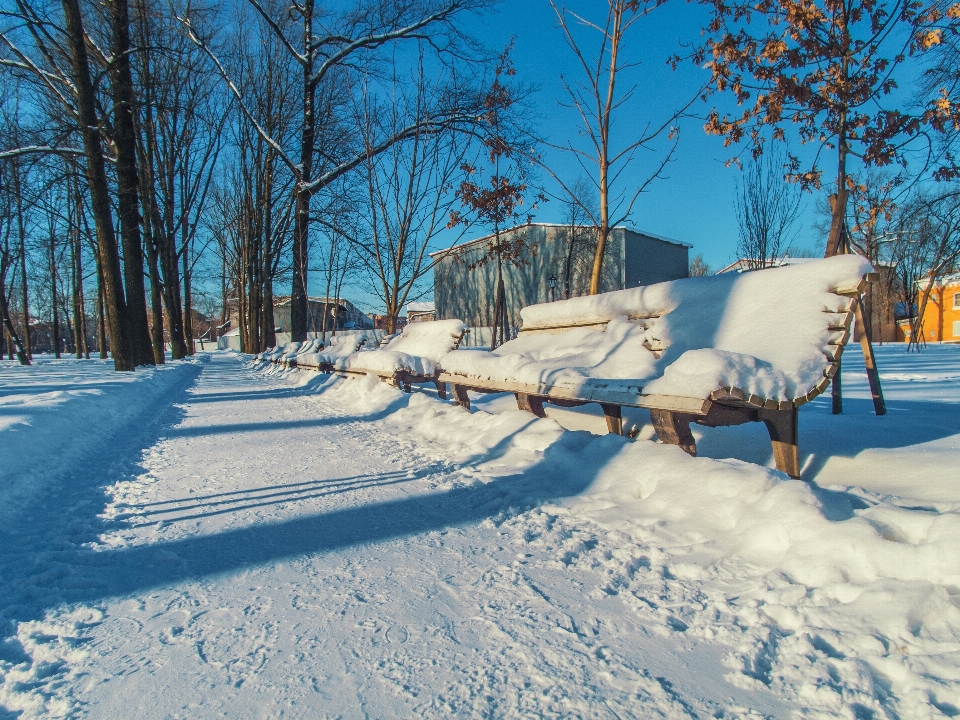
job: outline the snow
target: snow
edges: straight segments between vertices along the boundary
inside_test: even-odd
[[[318,368],[325,363],[334,363],[339,359],[344,358],[357,351],[364,344],[371,341],[363,333],[333,335],[325,349],[320,341],[315,341],[315,345],[307,351],[297,356],[297,366]]]
[[[436,321],[407,324],[399,335],[395,336],[385,347],[368,352],[359,352],[344,358],[337,358],[333,364],[336,369],[354,372],[367,372],[384,375],[391,375],[401,370],[420,375],[432,375],[436,370],[441,358],[445,356],[458,345],[461,337],[467,326],[459,320],[440,320]]]
[[[768,399],[791,400],[808,394],[822,379],[830,361],[823,355],[831,338],[830,325],[841,320],[850,307],[850,299],[833,294],[835,290],[855,288],[871,266],[861,257],[850,255],[756,272],[687,279],[527,307],[522,310],[523,330],[592,323],[607,323],[558,332],[525,333],[491,352],[460,351],[441,360],[445,371],[474,378],[567,388],[589,398],[592,386],[627,387],[641,384],[643,393],[703,398],[721,387],[735,387]],[[662,356],[653,350],[663,347]]]
[[[512,395],[474,396],[472,413],[425,393],[405,394],[371,376],[351,380],[248,364],[237,353],[212,353],[161,368],[118,374],[102,361],[41,360],[32,368],[0,363],[0,471],[2,480],[0,706],[19,717],[515,717],[932,718],[957,716],[960,697],[960,347],[936,346],[910,356],[898,345],[876,348],[889,413],[875,417],[858,347],[844,354],[844,415],[831,415],[827,397],[800,408],[802,482],[771,469],[770,444],[762,427],[695,428],[699,458],[654,441],[646,410],[629,409],[624,422],[639,427],[637,440],[604,434],[603,415],[591,408],[548,408],[546,420],[518,411]]]

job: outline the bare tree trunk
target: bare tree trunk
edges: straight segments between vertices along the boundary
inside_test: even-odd
[[[52,320],[51,339],[56,359],[60,359],[61,355],[60,346],[60,336],[59,319],[57,297],[57,270],[55,254],[55,241],[52,222],[50,226],[49,249],[49,258],[51,290]]]
[[[139,180],[137,166],[137,148],[134,118],[135,99],[130,57],[129,14],[127,0],[112,0],[106,5],[110,8],[113,40],[113,55],[111,70],[114,107],[114,140],[117,155],[116,174],[121,236],[124,256],[123,261],[127,308],[128,328],[133,361],[138,365],[153,365],[155,361],[148,328],[139,206]]]
[[[190,258],[190,244],[187,240],[182,248],[183,256],[183,308],[185,339],[188,355],[193,355],[195,350],[194,345],[193,327],[192,292]]]
[[[23,336],[24,351],[28,358],[32,358],[28,286],[25,240],[26,235],[22,203],[22,191],[20,177],[19,161],[14,159],[13,166],[14,190],[15,196],[19,247],[23,319]]]
[[[11,321],[5,289],[4,278],[0,275],[0,322],[6,330],[7,336],[9,356],[12,361],[15,347],[17,358],[21,365],[28,366],[31,362],[17,334]],[[2,359],[2,353],[0,353],[0,359]]]
[[[158,256],[154,240],[154,227],[150,218],[152,213],[143,219],[144,227],[144,245],[150,282],[150,337],[154,363],[158,365],[165,363],[165,349],[163,333],[164,319],[161,288],[162,284],[158,262]],[[143,197],[147,198],[147,192],[143,192]]]
[[[87,177],[98,240],[98,250],[101,260],[104,296],[110,328],[111,345],[116,371],[133,370],[136,365],[126,326],[127,307],[123,292],[119,253],[114,232],[109,192],[102,150],[93,84],[91,78],[79,0],[61,0],[66,22],[66,32],[71,54],[81,133],[83,137],[86,160]]]
[[[71,286],[73,321],[74,352],[77,359],[83,359],[83,345],[81,333],[82,323],[82,311],[80,289],[82,285],[82,270],[80,258],[79,228],[71,227],[70,245],[71,251],[71,269],[72,279]]]
[[[97,280],[97,340],[98,354],[100,359],[107,359],[106,336],[106,326],[103,277],[99,257],[95,258]]]

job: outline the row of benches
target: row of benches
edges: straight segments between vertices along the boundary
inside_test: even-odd
[[[356,336],[340,336],[321,349],[314,340],[259,355],[260,360],[346,376],[373,374],[409,392],[414,383],[433,383],[442,399],[449,383],[455,403],[470,409],[470,393],[514,393],[519,408],[544,418],[544,403],[568,407],[596,403],[603,409],[609,433],[623,434],[622,407],[648,408],[658,439],[697,454],[690,423],[713,427],[761,421],[769,431],[776,467],[791,477],[799,478],[798,409],[826,390],[837,371],[854,322],[864,323],[860,298],[872,267],[858,256],[843,256],[759,272],[689,279],[526,307],[521,312],[523,323],[518,337],[493,350],[457,349],[467,327],[457,319],[412,324],[374,350],[364,350]],[[869,339],[861,338],[876,399],[880,393]]]

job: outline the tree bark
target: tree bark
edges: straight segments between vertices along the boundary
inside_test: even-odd
[[[129,10],[127,0],[110,0],[108,4],[111,14],[113,41],[113,55],[111,67],[111,81],[114,106],[114,139],[117,155],[116,173],[121,237],[124,257],[123,261],[127,308],[128,328],[134,363],[138,365],[156,364],[148,327],[144,274],[144,264],[140,224],[136,130],[134,120],[135,97],[130,60]]]
[[[304,28],[303,37],[305,60],[302,67],[304,80],[303,111],[301,134],[301,152],[299,174],[296,185],[296,202],[293,244],[293,276],[291,300],[291,340],[296,341],[306,341],[309,309],[308,304],[308,284],[307,280],[308,262],[309,216],[312,192],[307,186],[311,178],[315,136],[315,82],[312,77],[314,73],[313,24],[314,0],[305,0],[303,7]]]
[[[23,340],[24,350],[28,358],[32,358],[32,352],[29,305],[28,280],[26,265],[26,258],[25,239],[26,235],[22,203],[22,191],[20,177],[19,161],[14,159],[13,166],[14,190],[16,203],[16,207],[20,264],[23,319]]]
[[[55,254],[55,241],[52,224],[49,240],[49,257],[50,271],[51,293],[52,315],[51,340],[55,357],[59,360],[61,356],[60,347],[60,334],[59,319],[57,299],[57,270]]]
[[[21,365],[28,366],[32,364],[11,322],[7,300],[4,291],[0,287],[0,320],[7,333],[8,342],[12,342],[13,348],[9,348],[11,360],[13,355],[13,349],[15,347],[17,358]],[[0,353],[0,359],[2,359],[2,353]]]
[[[86,39],[78,0],[61,0],[64,12],[77,98],[77,106],[86,159],[86,171],[98,241],[98,251],[101,261],[105,307],[110,327],[111,348],[116,371],[132,371],[136,366],[126,327],[127,307],[123,292],[119,252],[114,231],[110,199],[96,111],[96,102],[86,48]]]

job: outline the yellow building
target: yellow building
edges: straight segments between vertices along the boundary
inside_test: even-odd
[[[922,319],[921,328],[924,340],[928,343],[935,342],[955,342],[960,343],[960,274],[953,274],[940,279],[935,285],[932,290]],[[918,290],[917,307],[922,299],[922,289]]]

